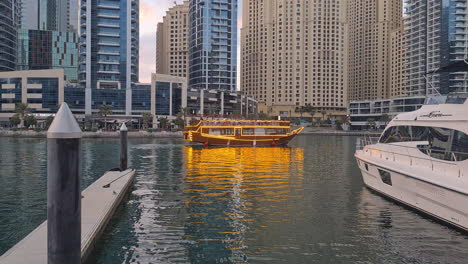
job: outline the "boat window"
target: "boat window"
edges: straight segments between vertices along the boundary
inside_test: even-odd
[[[460,161],[468,159],[468,136],[464,133],[459,131],[455,131],[455,132],[452,143],[452,151],[454,154],[457,161]]]
[[[243,135],[254,135],[254,129],[252,128],[243,128]]]
[[[265,131],[266,129],[266,134],[269,135],[277,135],[278,133],[276,128],[266,128]]]
[[[438,159],[450,161],[460,161],[468,159],[468,135],[460,131],[444,128],[436,127],[414,126],[395,126],[389,128],[384,132],[379,141],[381,143],[415,142],[419,142],[416,147],[422,152],[431,157]]]
[[[384,135],[381,137],[380,142],[383,143],[387,143],[404,142],[411,141],[410,127],[406,126],[393,126],[395,127],[391,127],[385,131]]]
[[[255,128],[254,131],[255,135],[266,135],[266,129],[264,128]]]
[[[209,130],[209,134],[214,135],[233,135],[233,129],[231,128],[210,128]]]
[[[390,172],[379,169],[378,170],[383,183],[387,184],[388,185],[392,186],[392,183],[391,176]]]
[[[467,98],[468,94],[451,94],[453,95],[448,95],[446,100],[446,104],[464,104]]]

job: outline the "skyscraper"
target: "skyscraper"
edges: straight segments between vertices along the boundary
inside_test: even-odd
[[[209,89],[236,90],[237,49],[237,12],[238,0],[190,0],[190,26],[189,49],[189,87]]]
[[[11,71],[15,70],[17,57],[17,31],[20,25],[20,19],[21,15],[20,4],[19,0],[0,0],[0,57],[0,71]]]
[[[158,23],[157,29],[156,50],[156,73],[165,74],[182,77],[187,77],[188,69],[188,50],[189,28],[189,2],[184,0],[183,4],[177,5],[169,9],[163,19],[163,22]]]
[[[69,31],[77,32],[78,26],[78,0],[20,0],[22,12],[21,19],[21,29],[43,30],[47,30],[64,32]]]
[[[93,89],[120,89],[125,90],[125,114],[131,115],[131,90],[138,81],[139,29],[139,0],[119,0],[115,1],[101,0],[93,1],[85,0],[81,0],[80,13],[80,56],[79,75],[80,83],[86,87],[86,114],[88,115],[92,113]]]
[[[452,91],[457,91],[468,89],[468,80],[464,72],[454,73],[439,73],[437,70],[450,64],[464,59],[468,59],[468,9],[466,0],[443,0],[439,1],[429,0],[406,0],[405,11],[407,18],[405,27],[407,40],[407,50],[408,58],[407,62],[408,74],[408,91],[409,95],[425,95],[441,93],[446,94]]]
[[[243,27],[241,31],[241,89],[246,95],[254,97],[259,103],[259,111],[262,103],[266,105],[268,114],[292,115],[297,107],[310,105],[318,112],[326,112],[333,115],[345,115],[347,100],[347,63],[347,39],[346,0],[303,0],[297,1],[275,0],[248,0],[243,2]]]
[[[402,61],[397,58],[391,59],[391,54],[405,56],[397,51],[401,50],[402,34],[397,32],[402,30],[402,0],[396,0],[368,1],[356,0],[349,0],[348,5],[349,45],[349,100],[365,100],[390,98],[391,94],[392,86],[401,86],[401,84],[395,83],[396,79],[403,83],[401,76],[391,76],[392,70],[394,74],[403,72],[395,70],[397,69],[391,65]]]
[[[39,30],[20,29],[18,32],[18,45],[17,66],[17,70],[29,70],[52,69],[64,69],[64,80],[68,82],[77,82],[78,78],[78,35],[74,32],[63,32]]]

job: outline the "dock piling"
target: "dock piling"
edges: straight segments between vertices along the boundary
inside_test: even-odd
[[[128,163],[128,130],[124,122],[121,127],[120,130],[120,147],[121,145],[120,154],[120,171],[123,171],[127,169]]]
[[[79,264],[81,260],[81,208],[80,175],[81,130],[67,104],[63,103],[56,115],[47,133],[47,246],[47,254],[48,264],[57,264],[62,263]]]

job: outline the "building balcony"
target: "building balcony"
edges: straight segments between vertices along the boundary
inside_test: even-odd
[[[102,70],[98,70],[97,73],[106,74],[120,74],[120,72],[118,71],[112,71]]]
[[[98,45],[101,46],[108,46],[119,47],[120,45],[120,43],[115,43],[103,42],[99,42]]]
[[[97,54],[100,55],[109,55],[114,56],[118,56],[121,54],[118,52],[110,52],[102,51],[98,51]]]
[[[120,16],[111,15],[99,14],[96,16],[99,18],[105,18],[116,19],[120,19]]]
[[[98,4],[97,8],[98,6],[98,8],[107,9],[116,10],[120,10],[120,7],[118,6],[112,6],[108,5]]]
[[[99,59],[98,64],[115,65],[120,65],[120,63],[121,62],[115,61],[100,60]]]
[[[120,37],[120,34],[115,34],[103,33],[99,33],[96,35],[106,37],[116,37],[116,38]]]
[[[120,28],[120,25],[118,24],[100,23],[96,26],[100,27],[113,28]]]

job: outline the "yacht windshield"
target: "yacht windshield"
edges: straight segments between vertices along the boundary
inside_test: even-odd
[[[464,104],[468,96],[468,93],[464,93],[460,94],[454,94],[448,95],[446,100],[446,104]]]

